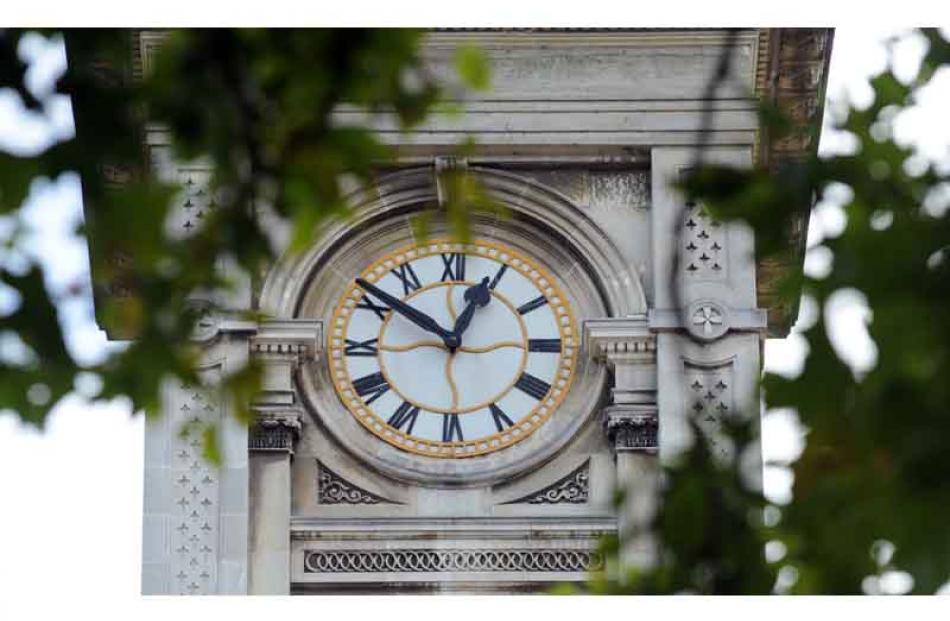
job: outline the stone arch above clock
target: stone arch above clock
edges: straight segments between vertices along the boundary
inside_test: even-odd
[[[472,168],[469,173],[475,175],[489,194],[510,209],[507,218],[475,216],[473,238],[488,237],[530,256],[540,257],[568,292],[579,320],[646,314],[646,300],[638,277],[603,230],[566,196],[531,179],[516,174],[484,168]],[[486,486],[532,470],[563,450],[584,429],[595,423],[594,416],[606,386],[606,368],[580,354],[573,385],[556,414],[529,437],[493,454],[455,460],[451,463],[406,452],[370,436],[339,401],[324,360],[312,361],[297,374],[297,390],[306,408],[335,441],[361,462],[392,478],[426,486]],[[433,166],[409,168],[379,177],[375,186],[352,195],[354,218],[325,227],[310,249],[277,265],[265,282],[261,297],[261,309],[275,317],[329,319],[339,299],[339,291],[376,257],[415,241],[407,217],[438,202]],[[434,222],[432,236],[445,232],[444,224]]]
[[[491,197],[502,203],[510,210],[513,220],[523,222],[561,240],[578,259],[583,261],[598,285],[609,316],[620,317],[647,313],[647,300],[640,278],[605,232],[565,195],[528,177],[490,168],[472,167],[468,170],[483,186]],[[276,317],[291,317],[297,315],[310,275],[331,252],[353,231],[399,215],[411,213],[433,205],[438,199],[433,166],[418,166],[380,176],[372,187],[351,193],[350,201],[354,214],[351,219],[334,221],[320,231],[310,248],[298,254],[288,254],[268,275],[263,285],[259,301],[261,311]]]

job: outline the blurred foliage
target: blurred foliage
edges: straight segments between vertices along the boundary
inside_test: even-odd
[[[378,165],[392,155],[367,127],[334,124],[331,113],[345,105],[394,114],[405,129],[436,111],[452,112],[419,58],[420,32],[401,30],[171,31],[146,78],[134,81],[129,32],[84,30],[66,33],[69,67],[55,91],[70,96],[79,120],[76,139],[59,142],[38,154],[0,153],[0,214],[16,219],[34,181],[76,171],[82,176],[86,220],[82,233],[96,239],[90,261],[99,296],[98,319],[135,339],[99,364],[80,365],[69,350],[58,319],[58,305],[70,296],[89,295],[79,286],[52,292],[41,263],[8,261],[18,242],[16,235],[4,243],[0,291],[15,302],[0,318],[0,333],[17,337],[28,354],[0,357],[0,407],[37,426],[85,373],[101,377],[100,400],[126,395],[135,409],[157,414],[161,384],[171,378],[195,384],[197,352],[186,342],[201,311],[192,300],[230,287],[216,266],[230,258],[256,279],[278,253],[258,215],[263,209],[293,223],[292,247],[301,248],[324,220],[348,214],[343,179],[370,182]],[[847,194],[845,230],[821,244],[833,257],[830,273],[817,277],[794,271],[779,288],[788,296],[808,295],[820,310],[814,323],[800,330],[810,349],[802,374],[794,378],[766,374],[763,390],[767,406],[794,408],[808,431],[805,451],[794,464],[794,499],[787,507],[770,506],[749,484],[740,459],[716,460],[702,440],[662,473],[662,501],[651,527],[657,545],[654,565],[634,570],[617,566],[624,540],[605,541],[609,571],[592,579],[589,590],[600,593],[860,593],[870,578],[895,567],[911,573],[914,592],[931,593],[950,578],[950,528],[942,510],[950,504],[950,415],[950,216],[947,170],[922,164],[893,138],[893,122],[940,67],[950,64],[950,45],[935,31],[925,30],[930,46],[916,80],[905,84],[889,70],[873,79],[874,103],[867,109],[851,109],[837,128],[851,134],[859,147],[854,154],[807,158],[764,171],[701,166],[683,188],[719,218],[744,220],[754,227],[761,256],[780,253],[807,197]],[[210,164],[218,207],[193,234],[183,239],[168,238],[166,224],[176,188],[159,182],[142,169],[142,132],[145,117],[169,129],[176,158]],[[835,352],[823,309],[841,291],[863,294],[874,317],[867,328],[879,352],[875,366],[858,374]],[[455,231],[466,237],[469,208],[498,210],[458,167],[448,167],[440,177],[440,191]],[[24,84],[26,66],[17,52],[24,31],[0,32],[0,88],[10,88],[30,110],[44,105]],[[479,51],[465,48],[456,57],[456,70],[470,88],[486,88],[490,77]],[[757,448],[755,421],[725,421],[737,457]],[[255,389],[259,370],[250,366],[226,380],[226,391],[242,404]],[[776,137],[791,126],[778,110],[763,106],[763,122]],[[206,458],[220,460],[214,428],[204,429]],[[424,213],[413,225],[425,233],[429,217]],[[765,543],[783,552],[764,557]]]
[[[809,349],[802,373],[794,378],[767,373],[762,384],[767,408],[794,408],[807,432],[804,452],[791,466],[794,476],[793,499],[786,507],[768,507],[754,494],[742,493],[733,478],[705,456],[705,442],[696,442],[682,465],[667,472],[664,505],[653,526],[662,536],[656,569],[636,574],[625,583],[624,592],[770,592],[843,594],[880,591],[880,577],[888,572],[906,572],[912,579],[912,593],[933,593],[950,579],[950,528],[944,511],[950,504],[950,274],[950,165],[928,163],[894,137],[895,119],[914,102],[938,69],[950,70],[950,44],[935,30],[922,30],[930,45],[916,79],[904,83],[889,69],[871,79],[874,101],[866,110],[851,106],[834,127],[854,138],[855,152],[784,162],[772,169],[740,170],[718,166],[701,166],[683,185],[690,199],[702,201],[716,218],[746,221],[756,231],[757,253],[764,257],[786,253],[787,239],[809,197],[842,203],[847,223],[839,235],[826,238],[808,253],[825,253],[832,258],[828,274],[810,275],[798,269],[779,286],[787,302],[805,294],[819,309],[813,324],[798,327]],[[835,351],[828,316],[841,295],[864,298],[871,313],[867,328],[878,354],[871,369],[854,369]],[[775,109],[765,108],[762,120],[775,137],[792,127]],[[760,550],[767,540],[776,552],[768,563]],[[751,513],[770,519],[742,519]]]
[[[158,414],[161,384],[173,378],[192,384],[200,382],[195,370],[199,352],[188,343],[198,317],[235,286],[219,268],[226,261],[256,280],[283,249],[272,243],[262,212],[292,223],[292,248],[301,249],[328,218],[349,216],[344,187],[347,181],[367,182],[394,155],[368,127],[335,122],[333,113],[346,105],[373,114],[389,114],[406,130],[427,116],[446,94],[423,64],[420,55],[421,31],[398,29],[329,29],[325,30],[226,30],[170,31],[143,76],[136,76],[132,43],[136,33],[120,30],[76,30],[64,32],[69,68],[56,84],[54,94],[70,96],[77,123],[76,138],[59,142],[37,154],[0,153],[0,213],[18,222],[34,181],[74,171],[81,175],[85,218],[82,233],[94,240],[90,253],[97,318],[115,336],[133,340],[122,350],[113,350],[101,364],[83,365],[70,351],[59,320],[58,306],[66,296],[90,296],[86,283],[77,283],[66,292],[50,291],[41,261],[28,261],[26,267],[10,259],[22,241],[16,233],[6,241],[0,263],[1,294],[14,301],[0,319],[0,333],[19,339],[24,356],[0,355],[0,410],[13,412],[25,422],[42,427],[51,408],[73,390],[76,378],[93,374],[102,380],[98,398],[130,397],[133,409]],[[170,210],[180,188],[150,176],[144,165],[143,143],[146,119],[168,131],[176,161],[201,163],[212,168],[215,206],[186,238],[168,235]],[[43,110],[44,105],[26,85],[27,66],[19,54],[25,31],[0,30],[0,88],[11,89],[28,109]],[[242,421],[250,420],[246,407],[260,377],[253,365],[225,380],[224,388]],[[487,65],[476,50],[459,50],[456,61],[463,87],[484,88],[488,83]],[[206,457],[219,460],[214,428],[204,430]],[[466,197],[456,191],[451,197],[454,214]]]

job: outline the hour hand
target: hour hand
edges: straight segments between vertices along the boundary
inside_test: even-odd
[[[469,325],[474,314],[475,308],[487,306],[491,299],[491,295],[488,284],[490,278],[484,277],[480,284],[469,287],[464,294],[464,298],[468,303],[466,307],[456,320],[453,332],[460,344],[462,335]]]
[[[391,307],[395,311],[399,313],[418,326],[441,337],[446,346],[453,349],[457,347],[455,334],[443,328],[431,317],[407,304],[398,298],[358,277],[355,281],[357,285]]]

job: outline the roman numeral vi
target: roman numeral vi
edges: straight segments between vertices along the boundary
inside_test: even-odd
[[[446,414],[443,418],[443,426],[442,441],[444,442],[463,441],[463,436],[458,414]]]

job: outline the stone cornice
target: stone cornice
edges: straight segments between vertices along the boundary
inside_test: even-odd
[[[651,361],[655,359],[656,351],[655,337],[650,331],[647,315],[633,316],[635,317],[588,320],[583,323],[583,336],[588,353],[592,358],[614,362],[621,359]]]
[[[262,322],[256,334],[251,337],[249,346],[251,353],[260,356],[274,356],[295,358],[300,361],[312,359],[322,350],[323,336],[323,322],[319,320],[295,319],[287,320],[271,320]]]

